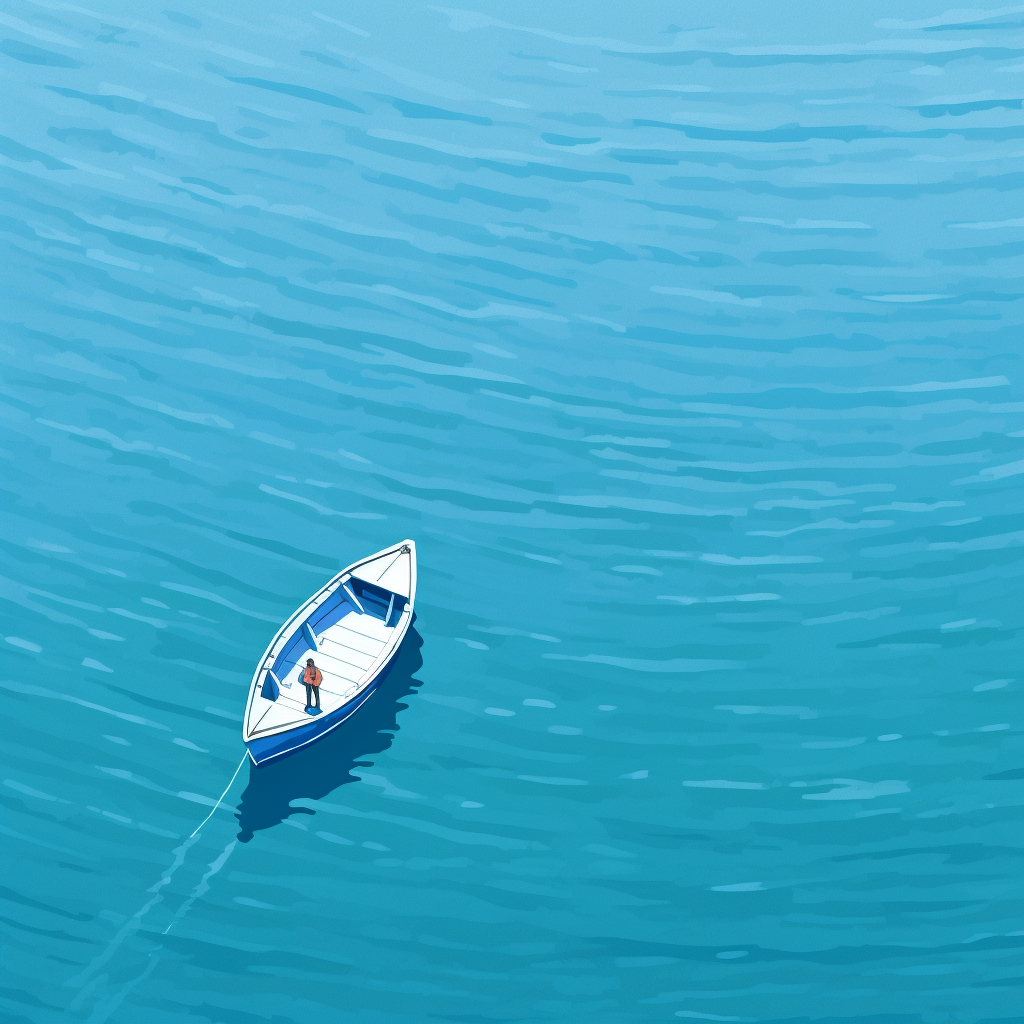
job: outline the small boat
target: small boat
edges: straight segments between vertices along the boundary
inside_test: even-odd
[[[243,738],[253,764],[258,766],[287,755],[319,739],[351,716],[370,696],[387,673],[412,621],[417,576],[415,543],[407,539],[349,566],[306,601],[284,624],[269,645],[253,676],[243,722]],[[306,707],[306,689],[302,679],[308,657],[321,672],[320,709]]]

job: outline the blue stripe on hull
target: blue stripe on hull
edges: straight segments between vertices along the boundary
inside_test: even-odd
[[[325,716],[312,718],[308,724],[303,724],[285,732],[249,741],[246,745],[253,763],[258,766],[285,756],[316,741],[341,724],[363,704],[388,674],[397,654],[397,649],[390,660],[368,687],[357,695],[353,700]]]

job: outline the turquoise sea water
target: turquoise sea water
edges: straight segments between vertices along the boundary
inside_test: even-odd
[[[1023,8],[948,11],[943,4],[475,3],[468,9],[409,3],[132,4],[12,0],[0,16],[3,86],[4,525],[2,850],[3,1024],[254,1024],[729,1021],[931,1024],[1021,1021],[1020,885],[1021,339]],[[420,549],[418,616],[393,677],[349,725],[307,752],[257,772],[246,765],[209,824],[189,839],[243,756],[239,722],[254,661],[291,610],[345,564],[408,535]]]

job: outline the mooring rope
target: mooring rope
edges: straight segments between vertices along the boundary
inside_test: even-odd
[[[210,819],[218,808],[230,789],[248,756],[248,750],[243,756],[232,777],[227,786],[216,803],[202,823],[191,833],[189,838],[193,838]]]

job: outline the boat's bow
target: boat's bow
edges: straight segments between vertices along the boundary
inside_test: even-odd
[[[360,563],[356,564],[347,571],[356,578],[406,599],[411,614],[416,585],[416,563],[415,542],[407,539],[397,546],[385,550]]]

